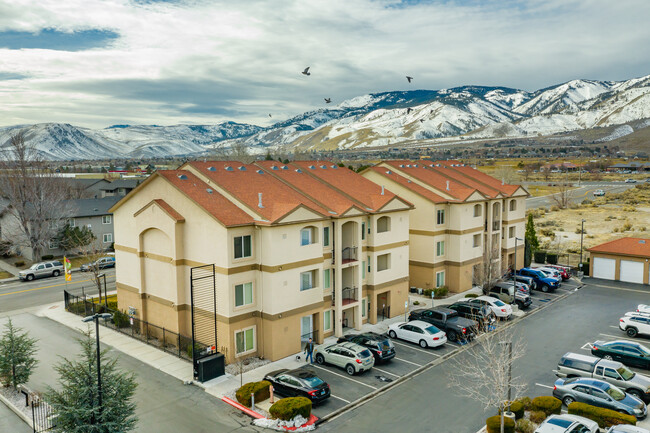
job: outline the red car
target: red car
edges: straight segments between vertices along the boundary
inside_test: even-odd
[[[563,266],[555,265],[546,265],[546,267],[552,268],[557,270],[560,274],[562,277],[563,281],[565,281],[569,279],[571,275],[570,270],[571,269]]]

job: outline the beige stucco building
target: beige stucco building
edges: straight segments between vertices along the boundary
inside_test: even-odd
[[[469,289],[480,279],[478,274],[486,272],[485,257],[492,258],[494,272],[498,275],[515,261],[515,238],[523,238],[525,230],[525,202],[528,192],[521,186],[507,184],[458,161],[385,161],[360,173],[366,178],[389,189],[415,205],[410,217],[410,285],[421,288],[432,288],[447,286],[451,292],[461,292]],[[524,244],[519,240],[516,255],[518,265],[523,264]]]
[[[119,309],[134,307],[138,318],[186,335],[191,335],[190,306],[190,268],[214,263],[216,270],[218,336],[217,346],[229,363],[238,357],[255,355],[274,360],[299,352],[302,342],[311,335],[319,342],[331,334],[341,335],[345,326],[358,329],[364,321],[376,322],[379,315],[393,317],[404,313],[409,283],[409,215],[413,206],[409,201],[349,170],[328,162],[316,161],[285,164],[269,161],[247,164],[230,161],[188,162],[178,170],[158,171],[112,208],[115,226],[116,274]]]

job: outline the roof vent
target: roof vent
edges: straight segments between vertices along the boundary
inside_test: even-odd
[[[273,170],[277,170],[279,169],[278,166],[274,165],[272,165],[271,168]]]
[[[449,191],[450,189],[450,182],[448,179],[446,182],[446,190]]]
[[[386,174],[390,174],[388,175],[392,174],[391,170],[387,170],[386,173]]]
[[[331,214],[332,214],[336,215],[337,213],[333,211],[329,210],[331,211],[327,211]]]
[[[402,164],[399,165],[400,168],[404,168],[404,165]]]
[[[411,165],[409,164],[406,165],[407,168],[411,168]]]
[[[263,170],[257,170],[255,171],[259,174],[263,174],[264,173]]]
[[[325,165],[321,165],[322,170],[323,169],[327,169],[327,166]]]
[[[214,171],[212,172],[216,171],[216,168],[212,166],[211,166],[206,170],[210,171]]]
[[[213,192],[214,191],[210,188],[206,188],[207,193],[212,194]]]
[[[332,169],[336,169],[339,167],[335,164],[334,164],[332,165],[331,166]]]
[[[503,185],[505,184],[505,180],[503,177],[501,183]]]
[[[440,164],[435,164],[436,167],[440,167]]]
[[[283,169],[281,170],[288,170],[288,167],[285,165],[284,164],[281,168]]]
[[[234,171],[234,169],[230,166],[225,166],[226,171]]]
[[[313,170],[314,168],[315,170],[315,166],[314,165],[310,165],[309,168]]]
[[[381,187],[381,195],[385,195],[385,189],[383,184]]]
[[[241,171],[246,171],[246,167],[245,166],[241,166],[237,168]]]
[[[184,174],[179,174],[178,177],[181,180],[186,180],[189,178]]]
[[[410,182],[412,181],[407,179],[407,183],[412,183]]]
[[[98,208],[93,208],[93,211],[98,211]]]
[[[299,169],[294,170],[298,173],[302,173],[302,170],[298,168]]]
[[[260,208],[264,208],[262,201],[262,193],[260,193],[262,192],[258,193],[258,207]]]
[[[646,243],[645,240],[639,240],[639,244],[645,244]]]

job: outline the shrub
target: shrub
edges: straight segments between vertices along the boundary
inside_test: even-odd
[[[465,295],[465,298],[476,298],[480,295],[474,293],[470,293]]]
[[[546,414],[542,411],[537,411],[535,410],[530,412],[529,418],[533,423],[538,424],[542,423],[546,418]]]
[[[288,398],[284,398],[273,404],[269,410],[270,415],[274,418],[288,421],[294,419],[298,414],[307,419],[310,417],[312,406],[312,401],[305,397],[290,397]]]
[[[546,416],[553,414],[561,414],[562,401],[552,396],[542,396],[534,398],[531,402],[531,410],[536,410],[544,412]]]
[[[416,301],[413,302],[413,305],[419,305],[420,303],[420,302],[416,300]]]
[[[424,289],[423,291],[423,295],[427,297],[431,297],[431,295],[433,292],[433,290],[431,289]]]
[[[519,419],[523,418],[525,410],[524,409],[524,405],[519,401],[514,400],[516,401],[511,402],[510,407],[510,411],[514,413],[515,415],[515,419]],[[500,414],[501,410],[499,409],[498,413]]]
[[[534,425],[530,420],[526,419],[520,419],[516,421],[515,431],[518,433],[534,433],[535,429]]]
[[[534,254],[534,261],[537,263],[545,263],[546,259],[546,252],[544,251],[535,251]]]
[[[16,261],[14,264],[14,266],[19,267],[21,267],[25,265],[25,262],[23,261]]]
[[[55,256],[50,254],[48,255],[44,255],[40,258],[43,260],[52,260],[54,257]]]
[[[501,415],[497,415],[487,418],[486,422],[487,432],[490,433],[500,433],[501,419]],[[515,433],[515,421],[510,418],[504,417],[504,433]]]
[[[243,406],[251,407],[251,393],[253,393],[255,398],[256,402],[262,401],[268,399],[270,396],[269,386],[270,388],[271,383],[267,381],[261,381],[259,382],[252,382],[244,384],[243,386],[236,391],[236,397],[240,404],[245,405]]]
[[[551,229],[541,229],[540,232],[541,235],[547,237],[549,237],[553,239],[555,238],[555,232]]]
[[[547,253],[546,258],[547,262],[550,264],[557,264],[558,260],[558,255],[554,253]]]
[[[434,293],[436,298],[447,296],[448,292],[448,288],[447,286],[444,286],[434,289]]]
[[[531,403],[532,399],[531,401],[530,397],[522,397],[514,401],[520,402],[522,404],[525,411],[530,410]]]
[[[115,311],[113,314],[113,322],[117,328],[121,328],[128,327],[130,324],[129,316],[124,312],[120,311]]]
[[[626,222],[622,227],[620,230],[622,232],[626,231],[630,231],[632,228],[632,224],[628,222]]]
[[[629,424],[636,425],[636,417],[618,412],[610,409],[601,408],[583,403],[576,402],[569,404],[568,413],[585,417],[598,423],[601,428],[606,428],[614,425],[623,424]]]
[[[584,199],[582,203],[584,205],[588,205],[592,204],[592,201],[589,199]]]
[[[555,206],[551,206],[550,210],[551,212],[558,211],[561,209],[558,206],[554,205]]]

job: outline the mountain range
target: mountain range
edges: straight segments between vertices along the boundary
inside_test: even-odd
[[[0,127],[0,147],[6,147],[12,134],[22,130],[26,139],[35,145],[44,158],[55,160],[159,157],[204,154],[216,148],[226,148],[241,142],[255,152],[264,152],[268,149],[290,152],[296,150],[339,150],[461,142],[499,138],[536,137],[594,128],[615,127],[601,141],[613,140],[650,126],[650,75],[625,81],[574,80],[532,92],[504,87],[465,86],[441,90],[394,91],[364,95],[347,100],[335,106],[306,112],[267,127],[231,122],[225,122],[212,125],[116,125],[103,129],[89,129],[61,123],[49,123]]]

